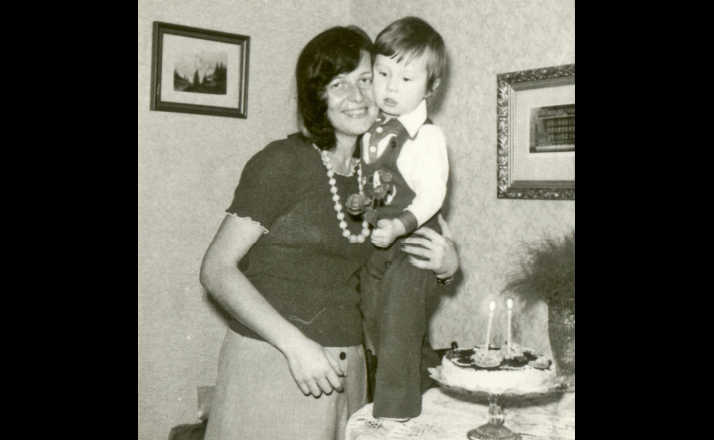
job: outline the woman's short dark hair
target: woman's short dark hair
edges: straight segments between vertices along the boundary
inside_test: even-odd
[[[334,147],[336,143],[334,128],[327,117],[327,101],[325,95],[327,85],[336,76],[342,73],[349,73],[358,67],[361,57],[361,51],[366,51],[372,56],[373,48],[371,40],[363,30],[356,26],[340,27],[331,28],[314,37],[304,48],[299,56],[296,69],[298,114],[300,131],[320,149],[328,149]]]

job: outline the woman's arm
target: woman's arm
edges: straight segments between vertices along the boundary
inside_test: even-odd
[[[434,271],[438,279],[449,279],[459,270],[459,257],[448,225],[440,213],[437,218],[443,233],[440,235],[432,229],[427,227],[422,227],[417,230],[410,236],[404,239],[402,245],[402,250],[410,255],[409,260],[412,265],[419,268]]]
[[[225,309],[230,315],[253,330],[283,353],[287,359],[292,374],[298,386],[304,394],[313,394],[316,398],[323,392],[329,394],[334,389],[342,390],[342,383],[338,376],[345,376],[339,364],[327,354],[320,345],[303,335],[301,331],[278,313],[237,267],[238,263],[265,232],[260,224],[249,219],[228,215],[221,224],[202,261],[200,276],[200,282],[204,287]]]

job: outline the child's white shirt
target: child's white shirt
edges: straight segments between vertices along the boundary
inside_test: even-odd
[[[410,205],[405,208],[415,216],[420,227],[438,212],[442,205],[446,194],[449,170],[448,157],[445,137],[440,127],[433,124],[423,125],[427,118],[426,100],[422,100],[415,110],[398,118],[409,134],[410,138],[405,141],[396,164],[398,169],[415,195]],[[362,158],[369,164],[369,154],[368,149],[370,133],[363,135]],[[377,157],[380,157],[389,143],[391,136],[387,136],[377,146]]]

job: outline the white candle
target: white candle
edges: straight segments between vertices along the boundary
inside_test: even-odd
[[[492,301],[489,304],[489,313],[487,329],[485,347],[486,353],[487,353],[489,349],[490,337],[491,328],[495,307],[495,303],[496,302]]]
[[[508,352],[510,353],[512,348],[511,335],[511,325],[512,327],[511,320],[512,314],[513,300],[510,298],[508,298],[506,303],[507,307],[507,342]]]

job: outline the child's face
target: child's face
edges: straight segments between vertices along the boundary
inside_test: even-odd
[[[423,98],[427,96],[427,57],[423,53],[421,56],[413,57],[407,61],[408,57],[403,57],[400,63],[396,59],[381,55],[376,56],[373,68],[374,77],[373,81],[375,96],[377,104],[382,111],[393,116],[399,116],[410,112],[416,108]]]

